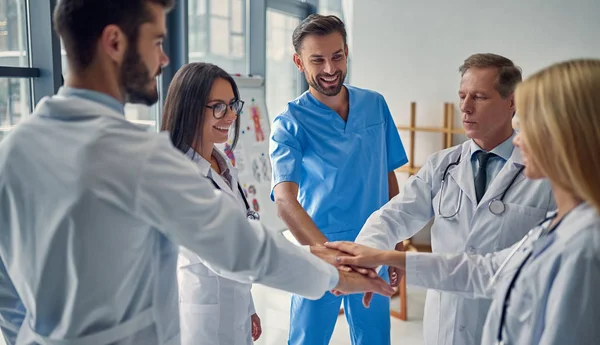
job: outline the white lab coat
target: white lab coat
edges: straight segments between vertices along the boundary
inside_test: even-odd
[[[488,187],[480,203],[476,205],[473,170],[470,162],[471,142],[467,142],[431,155],[422,169],[408,180],[400,194],[370,216],[356,240],[357,243],[381,249],[393,249],[396,243],[412,236],[421,229],[433,218],[431,233],[432,250],[436,253],[458,253],[483,254],[501,250],[514,244],[550,210],[555,207],[550,186],[548,180],[528,180],[521,172],[506,194],[504,201],[507,210],[501,215],[492,214],[487,207],[492,199],[500,196],[522,165],[520,150],[515,146],[511,156]],[[489,300],[465,298],[457,295],[430,290],[427,294],[424,318],[424,337],[426,345],[479,345],[486,315],[490,304]],[[447,219],[440,216],[438,210],[442,174],[449,164],[456,161],[461,154],[460,164],[449,169],[441,207],[445,216],[455,212],[459,200],[460,190],[463,191],[460,209],[457,215]]]
[[[42,100],[33,115],[18,126],[0,145],[0,256],[27,312],[17,339],[18,344],[29,345],[180,344],[176,270],[178,246],[185,244],[221,275],[247,283],[254,282],[315,298],[322,296],[339,279],[336,269],[287,241],[281,236],[270,233],[258,222],[249,222],[229,196],[216,190],[210,182],[202,178],[196,165],[173,147],[167,134],[148,133],[145,129],[126,120],[123,115],[102,104],[75,96],[64,96],[59,95]]]
[[[14,345],[20,327],[25,317],[25,309],[8,275],[5,265],[3,265],[0,257],[0,331],[7,345]]]
[[[253,342],[250,316],[255,313],[251,290],[252,284],[242,283],[219,276],[204,264],[197,254],[181,246],[178,263],[179,297],[180,307],[181,341],[183,345],[251,345]],[[204,158],[192,150],[187,155],[194,159],[204,177],[211,177],[224,193],[228,194],[237,203],[241,214],[246,215],[246,207],[238,188],[238,178],[237,169],[231,165],[228,158],[215,147],[213,153],[221,156],[222,161],[226,162],[231,176],[231,189]]]
[[[538,240],[543,227],[537,227],[499,273],[494,285],[489,285],[490,280],[516,245],[502,251],[486,255],[407,253],[406,271],[407,283],[451,292],[473,297],[494,298],[484,327],[481,345],[493,345],[497,339],[502,309],[509,286],[516,272],[529,254],[534,252],[519,274],[511,293],[502,332],[504,344],[535,345],[551,345],[574,344],[587,345],[598,344],[600,340],[600,295],[597,290],[600,285],[600,217],[594,208],[586,204],[582,204],[568,213],[552,235]]]

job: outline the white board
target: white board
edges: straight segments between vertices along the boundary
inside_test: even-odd
[[[234,135],[230,135],[228,143],[219,146],[228,156],[234,166],[238,169],[240,182],[251,208],[260,214],[261,222],[271,230],[282,231],[287,228],[278,216],[275,203],[270,199],[271,183],[271,166],[269,156],[269,146],[270,124],[266,106],[266,96],[264,78],[258,77],[233,76],[239,88],[241,100],[245,102],[243,110],[240,116],[240,136],[236,147],[232,154],[230,147]]]

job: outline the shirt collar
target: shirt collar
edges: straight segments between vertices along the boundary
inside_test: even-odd
[[[221,171],[221,175],[225,176],[225,175],[229,174],[229,168],[228,159],[222,155],[220,151],[214,148],[213,149],[213,155],[216,159],[218,164]]]
[[[114,98],[104,93],[99,92],[87,89],[69,87],[67,86],[62,86],[59,90],[57,94],[64,97],[78,97],[104,105],[114,110],[120,114],[125,115],[124,105]]]
[[[193,161],[198,165],[202,174],[207,177],[211,177],[211,173],[212,169],[210,162],[208,161],[193,149],[189,148],[186,154]],[[212,154],[216,158],[219,165],[221,171],[221,175],[229,174],[230,170],[229,165],[226,160],[220,152],[220,151],[214,148]]]
[[[513,140],[516,135],[516,131],[513,130],[512,135],[506,140],[497,146],[489,152],[494,154],[499,157],[500,157],[506,161],[511,157],[514,147]],[[485,151],[475,143],[475,141],[471,139],[470,144],[471,155],[471,159],[473,159],[475,153],[479,151]]]
[[[186,154],[190,159],[197,164],[200,169],[201,173],[206,177],[208,177],[211,169],[211,164],[192,148],[189,148]]]

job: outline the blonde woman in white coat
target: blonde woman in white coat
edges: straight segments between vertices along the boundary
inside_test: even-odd
[[[239,115],[243,106],[237,86],[231,76],[218,66],[204,63],[190,63],[180,68],[170,84],[163,113],[162,129],[169,132],[174,145],[197,164],[203,176],[211,180],[215,187],[231,196],[233,202],[237,203],[241,212],[245,213],[250,218],[254,218],[258,215],[252,212],[238,183],[237,171],[231,164],[225,154],[213,145],[226,142],[230,130],[234,130],[233,148],[239,136]],[[251,285],[227,279],[218,275],[200,261],[199,256],[181,246],[178,262],[179,295],[180,307],[181,341],[183,345],[249,345],[258,339],[262,333],[260,320],[255,311],[251,291]]]

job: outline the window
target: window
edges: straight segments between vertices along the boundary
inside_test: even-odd
[[[352,48],[353,18],[352,14],[353,4],[353,0],[319,0],[319,13],[326,15],[334,15],[341,19],[344,23],[346,28],[347,38],[350,52],[348,60],[348,68],[345,83],[350,83],[352,67],[352,56],[351,52]]]
[[[343,12],[342,7],[342,0],[319,0],[319,13],[326,15],[334,15],[338,17],[343,20],[344,20]]]
[[[158,102],[152,106],[148,106],[140,104],[129,104],[129,103],[125,105],[125,117],[132,122],[143,125],[147,127],[148,131],[158,132],[160,128],[160,123],[158,123],[158,118],[160,111],[160,102]]]
[[[0,0],[0,66],[23,67],[29,67],[27,40],[27,21],[25,0]]]
[[[0,141],[7,136],[10,131],[23,119],[29,115],[30,111],[30,84],[29,79],[21,78],[0,78]]]
[[[293,62],[292,58],[294,53],[294,49],[292,43],[292,34],[294,30],[300,23],[300,18],[274,10],[268,8],[267,13],[267,39],[266,44],[267,54],[266,86],[268,114],[271,120],[285,109],[288,102],[298,97],[301,93],[301,76]]]
[[[28,55],[27,38],[27,20],[25,0],[0,0],[0,66],[5,67],[30,67]],[[0,77],[0,141],[7,136],[10,131],[23,119],[29,115],[30,111],[30,95],[31,91],[30,79],[26,78],[20,78]]]
[[[246,74],[248,67],[246,55],[246,0],[188,0],[188,22],[189,62],[208,62],[216,64],[230,73]]]

